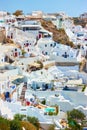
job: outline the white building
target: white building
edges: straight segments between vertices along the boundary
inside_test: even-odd
[[[81,19],[87,19],[87,12],[86,12],[82,14],[80,16]]]
[[[4,17],[8,14],[7,13],[6,11],[0,11],[0,17]]]
[[[55,42],[51,39],[46,40],[48,39],[41,39],[39,40],[37,45],[40,50],[40,52],[44,55],[50,56],[49,57],[50,60],[55,60],[57,62],[77,62],[77,53],[78,51],[74,49],[71,48],[71,47],[64,45],[59,44]]]
[[[40,50],[40,52],[44,55],[50,55],[51,51],[52,51],[56,44],[52,39],[48,38],[42,38],[38,41],[37,45]]]
[[[22,56],[22,52],[20,48],[14,47],[11,51],[11,55],[9,56],[14,57],[21,57]]]

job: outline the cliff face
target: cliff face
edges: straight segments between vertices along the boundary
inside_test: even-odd
[[[6,41],[6,39],[5,30],[1,30],[0,33],[0,43],[5,43]]]
[[[69,42],[69,38],[65,32],[65,30],[63,29],[57,29],[54,24],[50,21],[46,21],[42,19],[41,20],[41,25],[47,30],[53,33],[53,40],[56,42],[60,42],[62,44],[68,45],[72,47],[74,47],[74,45],[70,40]]]

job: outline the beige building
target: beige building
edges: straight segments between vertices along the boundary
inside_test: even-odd
[[[43,14],[43,12],[41,11],[32,11],[32,16],[36,18],[42,18]]]

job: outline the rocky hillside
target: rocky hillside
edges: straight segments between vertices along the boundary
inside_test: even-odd
[[[73,20],[74,20],[74,24],[77,25],[82,25],[80,26],[85,27],[87,23],[87,19],[82,19],[78,17],[74,17]]]
[[[74,44],[70,41],[69,40],[68,36],[67,35],[64,30],[65,29],[57,29],[54,24],[50,21],[46,21],[42,19],[41,20],[41,25],[47,30],[53,33],[53,39],[55,42],[59,42],[63,44],[68,45],[72,47],[74,47]]]

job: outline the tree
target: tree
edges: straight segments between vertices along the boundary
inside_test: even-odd
[[[4,118],[0,116],[0,130],[23,130],[23,128],[26,130],[39,130],[39,126],[40,127],[38,119],[34,117],[28,117],[28,120],[30,121],[20,121],[26,116],[24,115],[17,114],[16,113],[15,118],[14,120],[9,120]]]
[[[22,121],[26,116],[27,115],[15,114],[14,119],[17,120]]]
[[[41,104],[45,105],[46,103],[46,99],[44,99],[41,103]]]
[[[21,126],[20,121],[16,120],[12,120],[11,122],[10,120],[10,130],[21,130]]]
[[[36,130],[36,129],[34,125],[26,121],[25,123],[25,121],[21,121],[21,127],[24,128],[26,129],[24,130]]]
[[[81,124],[80,126],[75,120],[68,120],[69,128],[71,128],[71,130],[82,130]]]
[[[85,116],[81,111],[74,109],[72,111],[68,111],[67,114],[68,122],[70,130],[82,130],[82,126],[83,125],[79,125],[80,122],[82,124],[82,122],[85,118]],[[65,129],[68,130],[68,129],[69,128]]]
[[[78,120],[84,120],[85,116],[81,111],[74,109],[72,111],[68,111],[67,113],[68,119],[73,119],[77,121]]]
[[[38,130],[39,130],[40,126],[38,118],[34,117],[29,117],[28,115],[27,120],[34,125],[37,129]]]
[[[10,130],[10,128],[7,124],[3,123],[0,123],[0,130]]]
[[[10,130],[10,122],[6,119],[2,117],[0,117],[0,130]]]
[[[12,14],[16,16],[23,15],[23,11],[21,10],[17,10]]]

